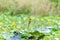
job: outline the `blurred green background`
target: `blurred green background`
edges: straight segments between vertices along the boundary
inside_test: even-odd
[[[17,35],[14,35],[14,33],[18,35],[18,32],[21,32],[21,35],[15,38],[18,39],[18,37],[22,36],[21,37],[19,40],[60,40],[60,0],[0,0],[0,40],[12,40],[12,37],[15,37]]]
[[[0,0],[0,12],[6,12],[6,11],[11,12],[10,14],[14,14],[15,16],[16,14],[28,14],[29,13],[29,14],[36,14],[36,15],[39,14],[39,15],[60,15],[60,0],[10,0],[8,1],[8,0]],[[13,12],[13,13],[12,13]]]

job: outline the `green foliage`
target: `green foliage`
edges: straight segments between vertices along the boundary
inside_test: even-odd
[[[50,0],[50,1],[55,3],[56,4],[55,7],[57,8],[59,5],[60,1],[58,0]]]
[[[6,36],[10,37],[11,35],[13,35],[13,33],[14,31],[20,31],[22,33],[22,39],[25,40],[25,39],[32,39],[32,40],[36,40],[38,39],[41,38],[42,40],[47,40],[47,39],[50,40],[51,39],[52,40],[52,39],[55,39],[55,37],[59,35],[60,32],[59,31],[60,30],[60,24],[59,23],[60,23],[60,17],[59,16],[32,16],[30,17],[30,15],[23,15],[23,14],[19,16],[4,15],[2,14],[0,15],[0,33],[2,35],[4,32],[7,32],[7,35]],[[47,26],[48,28],[51,32],[49,35],[48,34],[46,34],[47,32],[45,30],[48,30],[46,29]],[[31,18],[31,22],[28,28],[28,23],[29,23],[29,17]],[[2,40],[4,40],[4,36],[0,36],[3,37]],[[42,27],[42,29],[39,29],[40,27]],[[52,28],[49,28],[49,27],[52,27]],[[41,33],[40,31],[42,31]],[[56,35],[54,36],[54,35]],[[34,37],[32,38],[32,37]],[[43,29],[43,30],[42,29]],[[44,30],[44,31],[43,30]],[[42,37],[42,38],[41,38]],[[54,38],[53,37],[54,37]],[[59,38],[59,37],[58,37]]]
[[[10,0],[14,2],[7,4],[7,0],[4,1],[4,0],[0,0],[0,2],[2,2],[2,4],[0,5],[0,34],[1,36],[0,36],[0,40],[6,40],[6,38],[7,38],[13,35],[13,34],[18,34],[18,32],[21,32],[21,35],[20,36],[22,40],[39,40],[42,39],[42,40],[56,40],[57,37],[60,40],[60,16],[41,16],[41,15],[37,16],[36,15],[32,16],[30,15],[31,12],[30,12],[30,8],[32,6],[31,4],[24,5],[23,7],[20,8],[20,7],[18,7],[18,5],[17,5],[18,3],[16,2],[16,0]],[[51,2],[54,2],[56,4],[55,7],[57,8],[59,5],[60,0],[50,0]],[[14,31],[18,31],[18,32],[14,32]],[[50,30],[51,32],[47,31]],[[39,29],[41,27],[41,29]],[[49,27],[51,27],[50,29]],[[49,35],[47,33],[49,33]],[[6,32],[6,35],[5,32]],[[11,5],[11,4],[13,4]],[[26,15],[26,14],[28,14]],[[49,29],[47,30],[47,29]],[[12,6],[13,5],[13,6]],[[17,8],[16,7],[17,7]],[[18,15],[18,16],[17,15]],[[48,27],[48,28],[47,27]],[[13,33],[14,32],[14,33]]]
[[[49,0],[52,2],[56,2],[56,3],[60,0]]]

